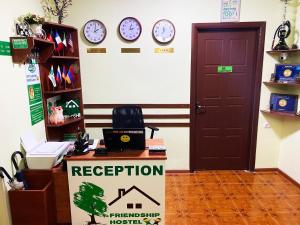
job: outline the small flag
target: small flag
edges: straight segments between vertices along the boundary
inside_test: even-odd
[[[67,47],[67,42],[65,32],[63,38],[62,42],[65,47]]]
[[[66,77],[67,74],[65,65],[63,65],[62,76],[62,77],[66,82],[67,75]]]
[[[61,39],[57,31],[56,30],[55,39],[57,45],[56,50],[58,52],[60,52],[63,48],[63,44]]]
[[[50,80],[54,88],[55,86],[56,88],[56,80],[55,79],[53,66],[52,64],[51,67],[48,77]]]
[[[62,77],[60,67],[58,66],[55,79],[57,84],[61,84],[62,81]]]
[[[52,29],[51,32],[48,34],[47,39],[49,41],[54,42],[52,35]]]
[[[70,66],[67,76],[69,79],[69,80],[71,84],[74,80],[74,75],[72,66]]]
[[[70,33],[68,41],[68,45],[70,46],[70,52],[73,53],[74,53],[74,47],[72,39],[72,35]]]

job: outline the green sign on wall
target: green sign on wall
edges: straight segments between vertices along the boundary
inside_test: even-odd
[[[31,121],[32,125],[34,125],[43,120],[44,118],[43,107],[42,102],[39,102],[39,103],[32,105],[30,105],[30,109]]]
[[[233,72],[233,67],[231,66],[218,66],[217,71],[219,73],[229,73]]]
[[[12,56],[10,55],[12,55],[11,53],[10,42],[2,41],[0,41],[0,55]]]
[[[28,44],[27,39],[23,38],[21,39],[14,39],[12,40],[12,44],[14,49],[26,49],[28,48]]]

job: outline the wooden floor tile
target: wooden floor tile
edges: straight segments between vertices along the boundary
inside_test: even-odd
[[[288,212],[294,211],[293,210],[293,209],[288,203],[285,199],[279,199],[275,197],[262,197],[264,198],[260,198],[260,202],[264,208],[270,212],[271,213]]]
[[[274,215],[272,215],[274,219],[275,219],[278,224],[279,225],[300,225],[300,214],[292,213],[278,213]]]
[[[263,196],[272,196],[276,195],[276,193],[273,187],[269,184],[247,184],[247,188],[249,189],[251,193],[256,195]]]
[[[235,183],[239,184],[237,183],[242,183],[242,181],[239,177],[239,176],[234,173],[230,174],[221,174],[223,173],[215,175],[220,179],[220,181],[224,184],[226,184],[230,183],[229,184]]]
[[[255,173],[245,172],[238,172],[236,173],[237,175],[244,183],[263,183],[263,182],[262,178],[258,175],[260,174]]]
[[[209,213],[208,205],[206,199],[202,198],[197,198],[193,197],[195,198],[186,198],[182,201],[181,202],[180,207],[182,212],[185,213],[189,214],[190,213],[199,213],[203,214],[205,213]]]
[[[261,173],[257,175],[264,181],[262,182],[269,183],[290,183],[289,180],[288,180],[284,177],[278,173],[274,172],[276,173]]]
[[[237,212],[237,207],[236,207],[231,199],[225,199],[221,197],[212,197],[206,202],[208,202],[209,210],[212,212],[220,214],[221,213],[232,213]]]
[[[232,196],[236,196],[240,197],[245,196],[249,196],[251,195],[251,191],[248,189],[246,184],[224,184],[224,186],[223,186],[227,192],[228,193]]]
[[[177,213],[166,213],[165,220],[165,225],[190,225],[192,224],[187,224],[186,222],[186,218],[181,215]]]
[[[217,225],[214,220],[211,216],[210,214],[197,214],[191,213],[193,214],[187,214],[186,217],[186,225]],[[168,224],[171,225],[173,224]]]
[[[219,225],[247,225],[245,219],[244,221],[243,217],[236,213],[221,213],[223,214],[218,214],[213,217],[213,218],[216,222]]]
[[[243,217],[246,221],[248,225],[278,225],[276,221],[272,216],[267,213],[250,213]],[[292,225],[290,224],[285,224],[288,225]]]
[[[198,173],[196,174],[196,178],[199,183],[205,183],[203,184],[212,183],[220,183],[220,181],[218,177],[213,173],[206,173],[202,172],[204,173]]]
[[[235,205],[239,212],[243,213],[244,215],[245,213],[248,214],[264,212],[265,210],[260,202],[256,198],[252,197],[248,196],[250,197],[239,197],[233,200],[234,205]]]

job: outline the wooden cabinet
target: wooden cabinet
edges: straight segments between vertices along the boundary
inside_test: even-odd
[[[40,72],[41,86],[43,98],[44,115],[46,135],[48,141],[62,141],[66,134],[73,134],[77,132],[78,128],[83,129],[84,127],[82,93],[80,67],[79,51],[78,46],[78,31],[75,27],[53,23],[46,23],[42,25],[48,37],[51,33],[51,37],[46,40],[32,37],[11,37],[12,54],[13,62],[16,63],[25,63],[33,52],[37,57],[37,61],[40,66]],[[50,122],[51,106],[55,106],[57,105],[62,105],[64,110],[64,122],[62,123]],[[57,75],[58,67],[62,76],[57,82],[57,86],[55,88],[49,77],[50,72],[55,78]],[[61,42],[60,51],[57,42],[59,38]],[[27,44],[22,45],[22,41]],[[75,111],[77,113],[71,113]],[[72,107],[76,109],[71,109]]]

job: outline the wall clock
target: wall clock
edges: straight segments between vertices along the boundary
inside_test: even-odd
[[[130,17],[126,17],[120,22],[118,31],[119,31],[120,36],[126,41],[128,41],[132,42],[138,39],[141,34],[142,30],[142,27],[140,23],[136,18]]]
[[[158,42],[158,43],[165,44],[169,43],[174,39],[175,33],[175,27],[171,21],[164,19],[163,19],[156,22],[153,27],[152,33],[154,40]]]
[[[105,39],[106,35],[106,28],[104,24],[101,21],[97,20],[90,20],[84,25],[83,30],[83,32],[84,36],[88,42],[95,44],[99,44],[100,43]]]

